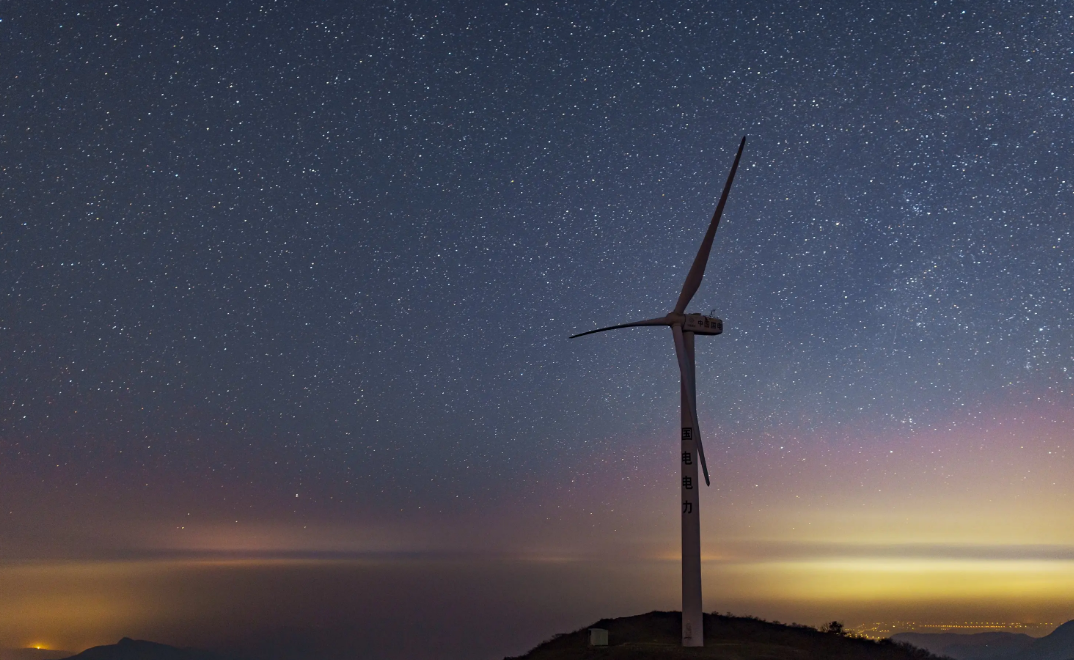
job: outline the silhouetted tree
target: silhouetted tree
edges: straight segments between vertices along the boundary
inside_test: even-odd
[[[844,626],[841,622],[835,621],[830,621],[822,630],[827,633],[841,636],[845,636],[846,634]]]

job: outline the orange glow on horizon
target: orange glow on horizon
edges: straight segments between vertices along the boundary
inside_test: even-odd
[[[292,598],[295,584],[363,584],[376,576],[397,574],[470,575],[485,583],[528,581],[540,574],[541,589],[550,590],[550,599],[595,580],[596,593],[630,591],[638,609],[675,608],[677,557],[611,563],[551,556],[525,559],[253,559],[37,563],[0,566],[0,618],[6,621],[4,634],[25,638],[43,630],[56,639],[52,642],[34,641],[33,648],[80,648],[113,643],[124,635],[158,639],[181,620],[192,630],[226,619],[229,612],[244,611],[251,616],[275,598]],[[797,621],[813,612],[835,613],[843,619],[865,621],[879,603],[902,613],[926,606],[943,615],[938,621],[983,621],[976,613],[993,607],[995,618],[1024,609],[1023,620],[1055,620],[1074,610],[1074,560],[856,556],[811,556],[770,559],[739,556],[708,557],[704,562],[706,609],[773,616],[769,612],[798,611]],[[0,646],[14,646],[15,638],[0,638]],[[319,599],[321,586],[303,597]],[[279,584],[266,592],[265,582]],[[274,617],[280,614],[270,609],[264,615]],[[266,600],[272,589],[283,590]],[[928,616],[918,622],[929,626]]]
[[[852,434],[821,431],[797,445],[784,439],[774,444],[791,452],[764,454],[753,440],[713,431],[725,441],[710,448],[713,486],[701,496],[704,608],[789,620],[893,621],[914,618],[923,626],[955,621],[1063,621],[1074,617],[1074,530],[1068,519],[1074,503],[1074,456],[1057,452],[1074,427],[1074,415],[1047,411],[1006,411],[984,422],[855,441]],[[268,605],[309,589],[351,585],[353,593],[417,572],[442,585],[441,603],[468,593],[474,583],[456,578],[466,574],[484,589],[501,589],[499,611],[520,591],[507,584],[546,590],[545,607],[574,598],[602,617],[678,607],[680,558],[674,447],[650,448],[653,454],[638,463],[648,466],[624,481],[621,465],[605,463],[543,494],[445,515],[407,510],[406,515],[365,519],[197,521],[178,528],[158,522],[116,525],[127,550],[153,552],[171,559],[108,561],[48,560],[0,563],[0,647],[25,646],[78,650],[135,636],[167,642],[244,613],[248,621],[287,623]],[[367,598],[393,599],[390,588]]]

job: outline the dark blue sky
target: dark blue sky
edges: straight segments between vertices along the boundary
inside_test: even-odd
[[[444,525],[476,520],[506,504],[531,512],[572,489],[575,476],[669,475],[678,398],[672,346],[666,331],[642,329],[567,341],[575,331],[663,314],[672,307],[742,134],[749,139],[702,287],[691,309],[724,318],[725,335],[698,340],[699,406],[706,443],[749,462],[721,468],[727,481],[773,467],[791,446],[802,459],[883,450],[891,440],[996,417],[994,410],[1039,403],[1070,410],[1073,372],[1071,238],[1074,13],[1068,3],[882,3],[853,8],[792,3],[129,3],[117,4],[17,3],[0,10],[3,70],[0,142],[0,475],[8,478],[0,550],[5,556],[142,548],[142,522],[176,527],[188,516],[297,526],[315,520],[398,525],[396,511],[433,511]],[[613,492],[579,507],[598,510],[617,500]],[[493,531],[482,544],[512,546]]]

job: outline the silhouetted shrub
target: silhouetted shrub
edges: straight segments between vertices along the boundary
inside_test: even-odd
[[[842,636],[846,636],[846,632],[842,623],[834,620],[827,624],[822,630],[822,632]]]

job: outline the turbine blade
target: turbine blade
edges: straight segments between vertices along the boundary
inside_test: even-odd
[[[706,486],[710,486],[710,480],[702,442],[700,429],[696,426],[696,421],[695,426],[696,443],[699,457],[704,476],[706,482]]]
[[[741,142],[735,159],[724,187],[722,194],[702,243],[688,274],[674,310],[674,314],[682,314],[699,287],[705,271],[715,233],[721,218],[725,205],[742,153],[746,139],[744,135]]]
[[[675,323],[672,327],[675,346],[681,377],[686,383],[688,395],[685,397],[688,408],[688,416],[692,423],[694,431],[694,435],[707,487],[711,484],[704,456],[696,410],[696,403],[689,394],[695,392],[695,385],[691,377],[692,371],[687,362],[687,354],[681,325]]]
[[[631,327],[654,326],[671,325],[665,318],[656,318],[612,326],[589,331],[570,336],[569,338],[575,338],[600,332],[617,329]]]

